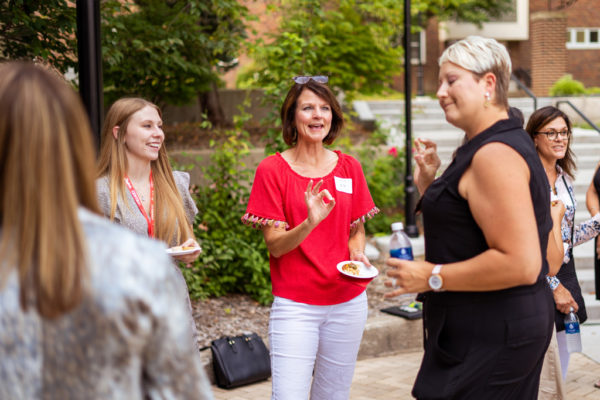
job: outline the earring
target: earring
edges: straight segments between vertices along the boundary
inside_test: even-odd
[[[490,104],[491,97],[489,92],[485,92],[484,96],[485,96],[484,108],[488,108]]]

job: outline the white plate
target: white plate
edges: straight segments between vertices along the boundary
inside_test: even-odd
[[[174,256],[184,255],[193,253],[201,249],[196,247],[195,247],[191,249],[183,250],[179,250],[173,247],[171,248],[169,248],[166,250],[169,255]]]
[[[359,261],[343,261],[339,263],[338,262],[337,267],[338,271],[347,276],[355,278],[373,278],[377,276],[380,272],[374,267],[368,267],[363,263]],[[350,273],[346,272],[341,268],[347,263],[353,263],[359,266],[359,275],[354,275]]]

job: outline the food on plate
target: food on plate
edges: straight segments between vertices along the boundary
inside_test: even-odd
[[[342,266],[342,269],[343,271],[356,276],[360,275],[360,269],[358,265],[354,263],[350,262]]]
[[[173,252],[178,252],[190,250],[195,249],[195,247],[191,246],[176,246],[169,249]]]

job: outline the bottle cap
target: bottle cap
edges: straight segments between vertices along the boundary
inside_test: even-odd
[[[396,222],[391,224],[391,229],[393,232],[403,230],[403,223],[401,222]]]

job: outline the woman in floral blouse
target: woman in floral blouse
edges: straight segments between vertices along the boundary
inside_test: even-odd
[[[562,222],[562,236],[565,249],[563,264],[556,275],[547,278],[553,293],[556,309],[555,317],[558,347],[560,356],[563,380],[566,376],[569,359],[569,354],[566,347],[566,339],[564,329],[564,317],[569,311],[572,306],[577,313],[582,324],[587,318],[584,301],[582,296],[575,269],[573,254],[573,247],[592,239],[600,233],[600,213],[582,223],[575,225],[574,218],[577,205],[573,188],[574,173],[576,168],[572,151],[570,147],[572,132],[572,126],[568,116],[554,106],[548,106],[535,111],[529,119],[526,130],[532,138],[547,175],[549,183],[549,190],[564,203],[566,210]]]

